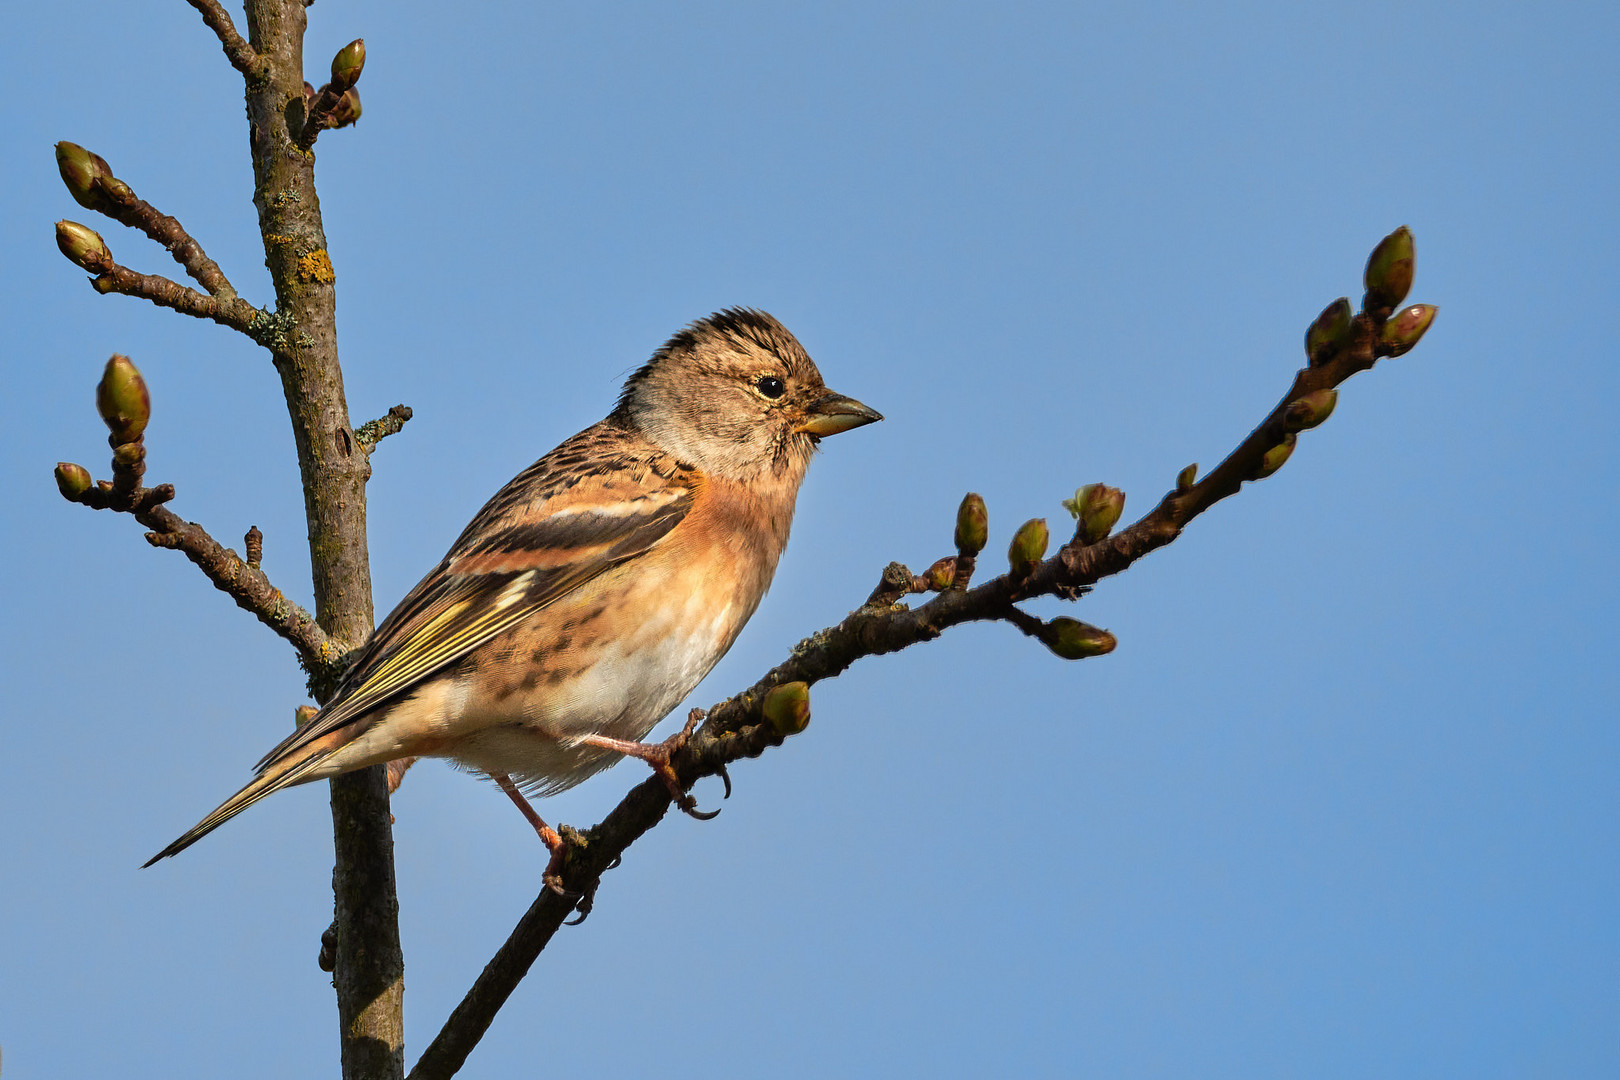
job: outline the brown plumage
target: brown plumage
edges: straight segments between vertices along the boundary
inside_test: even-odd
[[[261,761],[253,781],[147,863],[175,854],[261,798],[282,788],[409,756],[440,756],[543,795],[569,787],[621,758],[590,739],[639,741],[682,700],[728,649],[766,592],[788,536],[798,489],[819,437],[882,419],[866,405],[827,391],[813,362],[783,325],[763,312],[732,308],[678,332],[628,379],[614,412],[525,469],[486,504],[439,563],[377,628],[330,703]]]

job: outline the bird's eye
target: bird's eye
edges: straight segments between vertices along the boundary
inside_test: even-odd
[[[756,390],[766,398],[774,400],[780,398],[785,391],[785,385],[782,379],[773,375],[763,375],[756,378],[753,383]]]

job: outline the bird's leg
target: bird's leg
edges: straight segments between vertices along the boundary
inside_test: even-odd
[[[490,773],[491,777],[501,789],[509,797],[533,828],[550,853],[550,857],[542,878],[544,885],[566,899],[574,896],[561,887],[561,869],[567,846],[557,831],[544,821],[508,776],[503,773]]]
[[[613,738],[600,735],[584,735],[577,742],[638,758],[649,764],[657,776],[663,781],[676,805],[687,814],[701,820],[709,820],[718,815],[719,811],[701,812],[696,809],[695,799],[681,788],[679,778],[671,765],[672,756],[684,747],[704,714],[702,709],[693,708],[682,730],[661,743],[651,744]],[[729,796],[729,776],[727,786]]]

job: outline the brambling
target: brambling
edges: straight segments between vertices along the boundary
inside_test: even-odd
[[[826,388],[814,363],[789,331],[765,312],[732,308],[687,326],[628,378],[613,413],[552,450],[502,488],[473,519],[442,560],[377,627],[329,703],[260,761],[253,780],[145,865],[176,854],[259,800],[280,789],[415,756],[436,756],[492,777],[520,808],[557,858],[562,843],[523,798],[568,789],[631,753],[668,768],[668,749],[640,743],[727,651],[764,596],[788,537],[798,490],[820,438],[880,420],[878,412]]]

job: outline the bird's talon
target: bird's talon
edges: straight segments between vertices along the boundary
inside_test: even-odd
[[[724,764],[717,765],[717,775],[723,780],[724,786],[724,790],[723,799],[729,800],[732,794],[732,784],[727,770]]]

